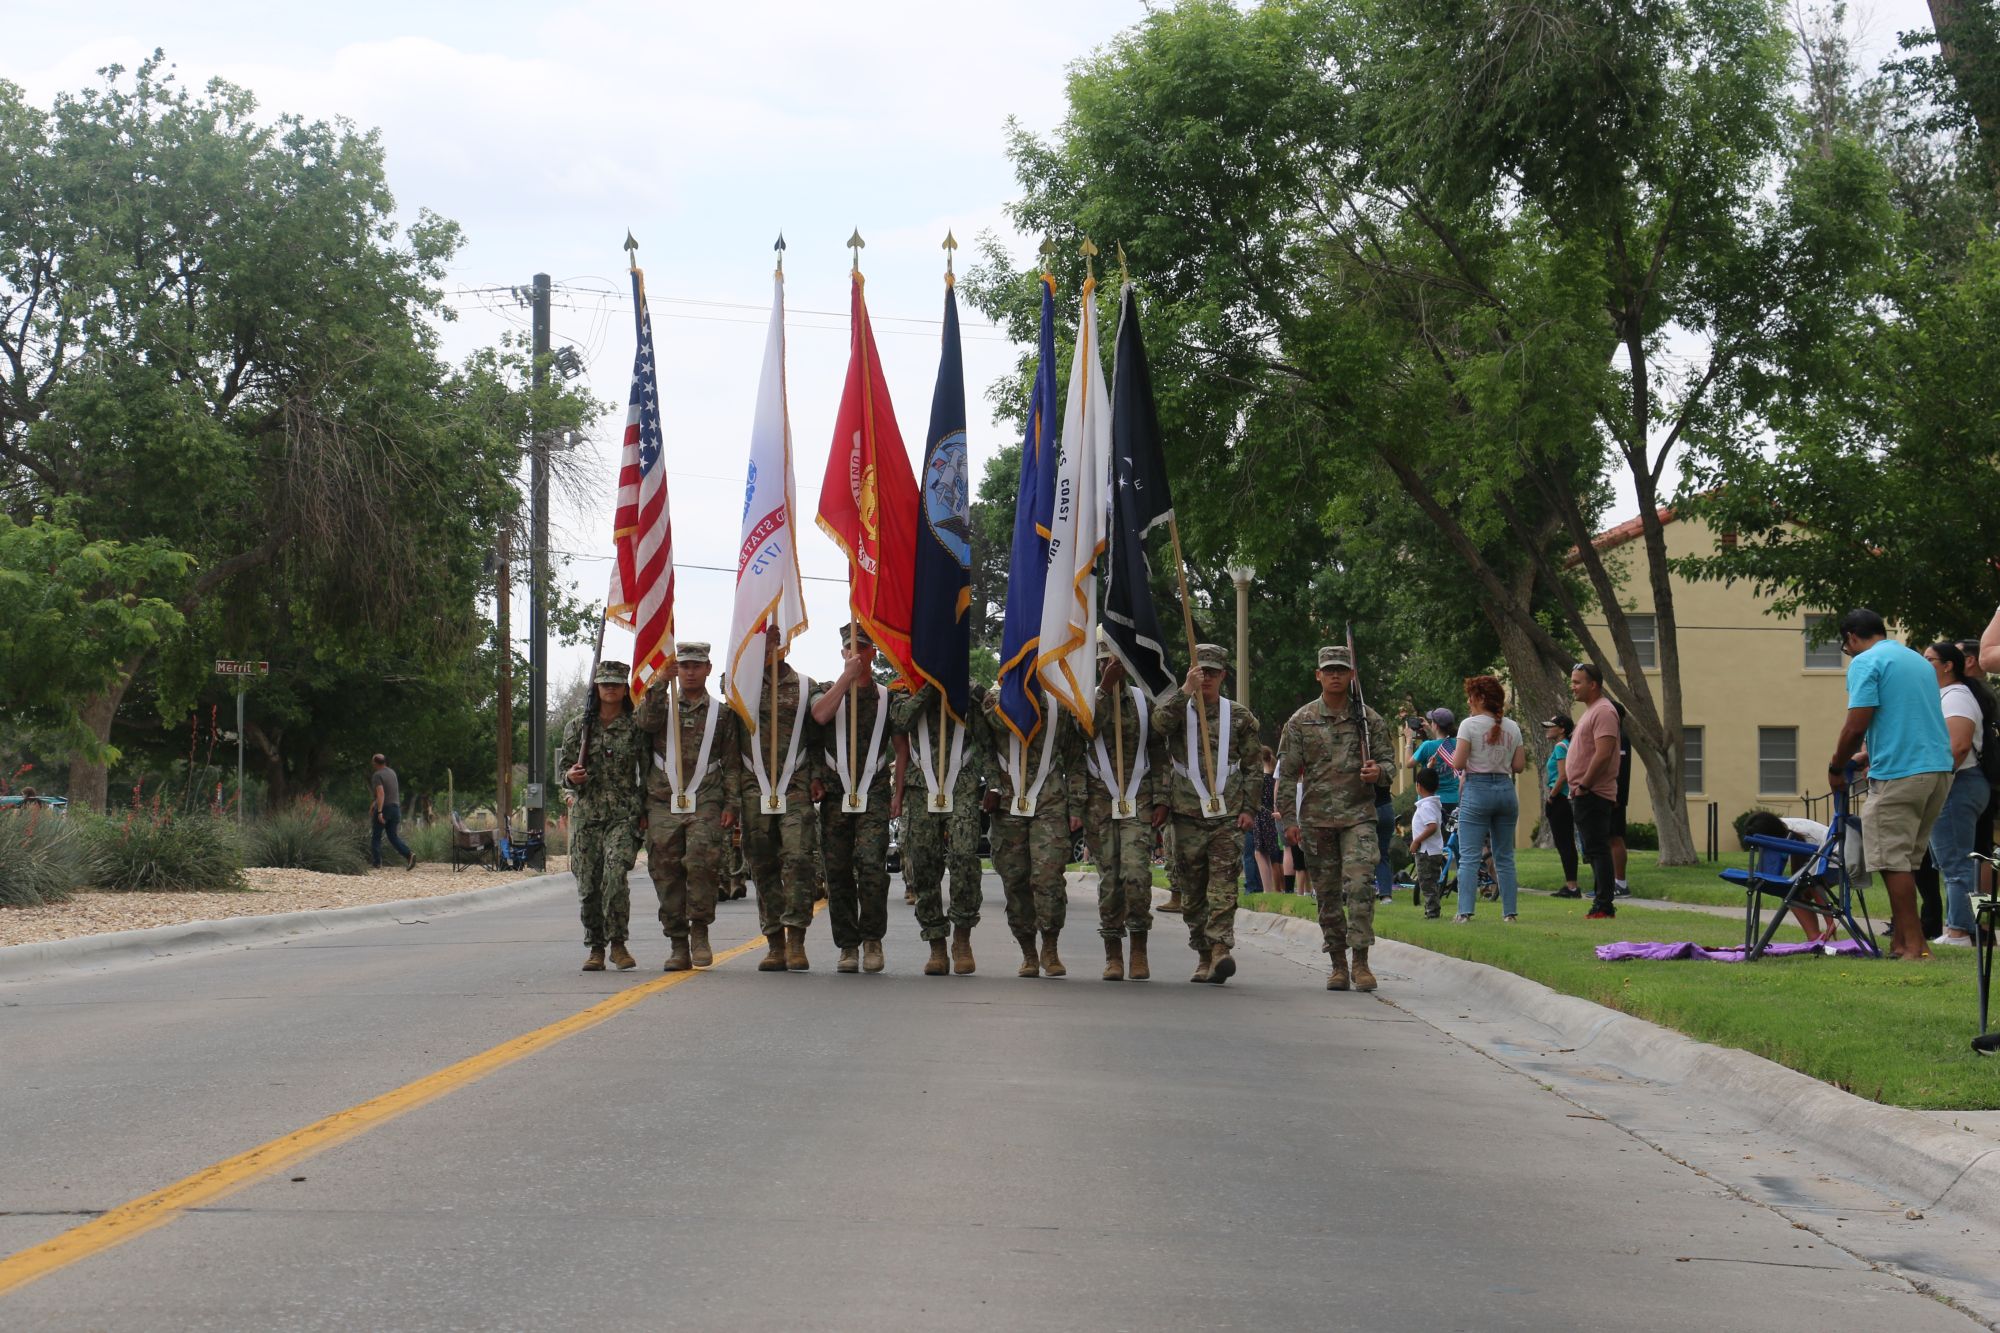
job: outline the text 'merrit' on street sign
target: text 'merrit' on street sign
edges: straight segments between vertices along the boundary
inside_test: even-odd
[[[217,659],[214,668],[215,674],[225,676],[261,677],[268,676],[270,669],[269,661],[240,661]]]

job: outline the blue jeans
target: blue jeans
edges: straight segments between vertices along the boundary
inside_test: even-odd
[[[1256,858],[1256,834],[1254,828],[1245,836],[1242,863],[1244,892],[1262,892],[1266,889],[1261,880],[1261,874]]]
[[[1977,822],[1989,799],[1990,783],[1977,767],[1960,770],[1954,775],[1944,806],[1931,832],[1930,850],[1945,888],[1945,926],[1970,933],[1975,925],[1971,899],[1976,887],[1978,864],[1970,859]]]
[[[371,862],[377,869],[382,866],[381,852],[382,842],[385,835],[390,843],[406,861],[411,855],[410,850],[399,836],[400,806],[391,802],[383,807],[378,820],[373,822],[371,833]]]
[[[1503,915],[1514,915],[1518,907],[1514,841],[1520,806],[1511,775],[1470,772],[1462,775],[1458,815],[1459,865],[1458,913],[1472,916],[1476,900],[1478,870],[1489,844],[1492,850],[1496,877],[1501,890]]]
[[[1394,877],[1389,852],[1395,829],[1395,817],[1393,801],[1381,801],[1376,806],[1377,829],[1380,858],[1375,869],[1375,888],[1378,898],[1390,897],[1394,890]]]

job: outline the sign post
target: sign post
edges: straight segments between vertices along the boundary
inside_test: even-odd
[[[268,661],[241,661],[217,659],[213,668],[217,675],[237,678],[236,701],[236,728],[238,747],[238,776],[237,798],[239,827],[243,821],[244,801],[244,768],[245,696],[248,678],[255,677],[261,678],[269,675],[270,665]]]

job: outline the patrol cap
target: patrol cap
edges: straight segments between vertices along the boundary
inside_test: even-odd
[[[1222,645],[1209,643],[1196,644],[1195,656],[1197,666],[1206,669],[1213,669],[1225,671],[1229,670],[1229,653]]]
[[[1349,669],[1353,668],[1352,656],[1347,647],[1340,645],[1327,645],[1320,648],[1317,655],[1317,668],[1342,667]]]
[[[613,660],[601,660],[593,679],[593,684],[630,685],[630,668],[627,663]]]
[[[689,641],[679,641],[676,646],[676,657],[679,662],[698,664],[710,664],[711,645],[707,642]]]
[[[871,647],[875,646],[871,637],[865,628],[858,628],[854,622],[850,621],[842,626],[840,632],[841,643],[843,648],[852,648],[857,633],[860,641]]]

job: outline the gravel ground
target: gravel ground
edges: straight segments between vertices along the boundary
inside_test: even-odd
[[[257,868],[245,871],[251,891],[236,893],[148,893],[80,892],[67,903],[39,907],[0,909],[0,947],[196,921],[346,907],[463,892],[503,883],[503,876],[474,868],[454,874],[448,865],[420,864],[414,871],[386,868],[357,877],[287,869]],[[549,856],[548,873],[564,873],[568,867],[567,856]]]

